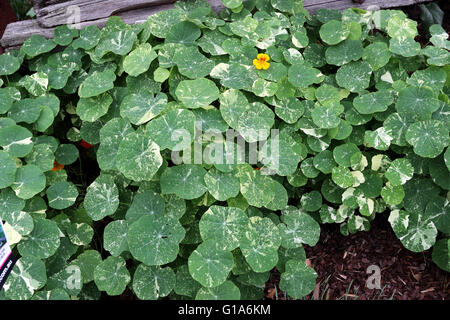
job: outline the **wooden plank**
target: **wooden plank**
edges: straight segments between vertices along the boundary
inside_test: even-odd
[[[5,48],[21,46],[31,35],[38,34],[48,38],[52,38],[54,34],[54,28],[42,28],[39,24],[36,19],[31,20],[26,20],[9,24],[5,30],[4,34],[0,41],[1,46]],[[116,14],[116,16],[120,16],[125,23],[132,24],[145,22],[149,15],[155,14],[155,13],[173,8],[173,4],[166,4],[148,8],[142,8]],[[90,25],[96,25],[101,28],[106,25],[107,17],[99,20],[82,22],[77,27],[80,29]]]
[[[366,0],[361,4],[354,2],[351,0],[304,0],[304,7],[311,13],[315,13],[318,9],[323,8],[334,9],[342,11],[346,9],[351,7],[356,8],[376,10],[377,9],[383,9],[396,7],[405,6],[432,1],[430,0]]]
[[[304,7],[312,13],[315,13],[318,9],[323,8],[342,10],[352,7],[367,9],[371,6],[377,5],[381,8],[389,8],[420,3],[426,2],[431,0],[367,0],[361,4],[354,3],[352,0],[304,0]],[[9,24],[6,29],[0,43],[4,48],[21,46],[20,45],[33,34],[40,34],[47,38],[53,37],[53,28],[42,28],[36,20],[26,20],[24,21]],[[131,24],[143,22],[147,19],[147,17],[160,11],[167,10],[173,8],[173,0],[157,0],[166,3],[147,8],[141,8],[115,14],[114,15],[119,16],[127,23]],[[102,27],[106,24],[107,16],[97,20],[87,21],[79,23],[79,29],[89,25],[95,25]],[[66,5],[74,0],[36,0],[41,5],[48,4],[57,5]],[[225,8],[220,0],[208,0],[214,11],[219,12]]]
[[[102,19],[118,13],[133,10],[139,8],[149,7],[176,2],[173,0],[123,0],[119,1],[115,0],[72,0],[53,4],[48,6],[42,7],[42,3],[38,6],[35,7],[37,20],[40,25],[47,28],[53,27],[75,21],[79,22],[83,22]]]

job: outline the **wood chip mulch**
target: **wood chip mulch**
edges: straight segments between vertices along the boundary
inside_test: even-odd
[[[405,249],[392,230],[385,214],[380,214],[371,224],[371,230],[367,232],[360,232],[347,236],[340,235],[338,224],[322,225],[320,239],[317,245],[313,247],[305,246],[307,261],[318,273],[316,289],[305,299],[325,299],[334,300],[339,299],[354,300],[448,300],[450,296],[450,274],[438,268],[433,262],[431,256],[432,249],[418,254]],[[381,289],[370,289],[365,286],[369,275],[365,272],[370,265],[377,265],[381,271]],[[278,290],[279,273],[274,272],[266,287],[266,299],[283,299],[283,293]]]

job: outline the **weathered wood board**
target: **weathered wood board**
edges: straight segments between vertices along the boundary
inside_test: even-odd
[[[125,22],[130,24],[139,23],[145,21],[147,17],[160,11],[167,10],[173,8],[173,3],[177,0],[34,0],[34,7],[38,19],[16,22],[8,25],[0,42],[1,46],[5,48],[10,48],[19,46],[33,34],[39,34],[47,38],[52,38],[55,26],[68,23],[69,15],[67,8],[77,5],[80,11],[80,19],[77,27],[81,28],[90,25],[104,26],[107,19],[110,15],[120,16]],[[356,3],[351,0],[304,0],[304,6],[309,12],[314,13],[319,9],[324,8],[342,10],[352,7],[367,9],[388,8],[403,6],[426,2],[431,0],[366,0],[361,4]],[[225,8],[220,0],[208,0],[214,11],[219,12]]]
[[[47,28],[54,27],[59,25],[66,24],[76,13],[80,18],[80,22],[93,21],[108,17],[116,14],[120,12],[124,12],[140,8],[152,7],[175,2],[175,0],[123,0],[119,1],[115,0],[70,0],[43,7],[34,5],[37,19],[40,26]]]

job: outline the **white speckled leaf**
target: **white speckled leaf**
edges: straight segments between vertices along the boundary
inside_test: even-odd
[[[240,248],[247,262],[255,272],[263,272],[271,270],[278,263],[278,249],[281,243],[281,238],[277,226],[268,218],[254,217],[249,218],[250,221],[242,239]]]
[[[162,194],[175,194],[181,198],[189,200],[197,198],[203,195],[207,190],[204,180],[204,176],[206,175],[206,170],[202,167],[198,165],[186,164],[182,164],[177,166],[167,168],[162,174],[160,181]]]
[[[154,175],[162,164],[162,158],[160,152],[160,148],[148,135],[136,132],[132,132],[126,136],[120,143],[116,160],[116,167],[123,175],[129,179],[136,181],[150,181]]]
[[[125,220],[116,220],[111,222],[105,227],[103,237],[103,242],[104,248],[110,252],[114,256],[118,256],[124,251],[128,251],[128,242],[127,238],[128,232],[128,222]]]
[[[389,217],[389,221],[396,235],[406,248],[414,252],[421,252],[427,250],[436,242],[437,230],[433,222],[424,214],[416,212],[408,212],[401,210],[393,210]]]
[[[152,215],[145,215],[130,225],[128,233],[128,241],[130,251],[134,258],[148,265],[162,265],[171,262],[176,259],[179,249],[179,243],[184,239],[185,231],[179,222],[173,218],[164,216],[160,217]]]
[[[278,226],[282,240],[281,245],[286,248],[290,249],[291,248],[301,247],[303,243],[313,246],[318,242],[320,234],[320,225],[309,215],[301,210],[285,211],[285,214],[282,215],[282,222]]]
[[[116,160],[119,148],[120,142],[130,133],[134,131],[129,122],[121,118],[114,118],[106,123],[100,130],[100,145],[97,151],[97,159],[99,166],[102,170],[106,170],[115,169],[116,165]]]
[[[155,96],[148,92],[143,91],[139,93],[134,93],[125,97],[122,102],[120,109],[120,113],[123,118],[128,119],[132,124],[139,125],[146,123],[160,114],[163,110],[167,103],[167,96],[163,93],[159,93]]]
[[[111,296],[120,295],[125,289],[131,278],[126,266],[125,260],[121,257],[116,257],[110,256],[103,261],[95,268],[94,275],[94,279],[95,283],[100,291],[106,291],[107,294]]]
[[[230,251],[238,247],[246,227],[248,226],[248,218],[245,212],[239,208],[229,207],[224,207],[213,205],[202,215],[199,223],[199,227],[201,236],[204,241],[210,240],[214,240],[221,249]]]
[[[301,261],[294,260],[290,260],[286,262],[286,270],[281,274],[280,285],[280,289],[284,290],[290,296],[294,298],[299,299],[305,296],[313,291],[316,285],[317,273],[311,268],[307,266],[305,262]]]
[[[135,195],[131,204],[126,214],[126,219],[128,223],[132,223],[137,220],[144,215],[148,215],[163,216],[165,211],[165,203],[160,195],[151,191],[145,191]]]
[[[119,192],[117,187],[112,176],[105,174],[101,174],[88,188],[84,200],[84,207],[86,210],[88,215],[95,221],[101,220],[106,216],[114,214],[119,206]]]
[[[162,268],[158,266],[147,266],[144,264],[140,264],[135,271],[133,278],[133,290],[139,299],[146,300],[157,300],[158,298],[167,296],[172,291],[175,286],[176,279],[173,270],[169,267]]]
[[[188,264],[189,272],[193,278],[205,287],[216,287],[225,282],[233,266],[233,255],[228,251],[223,250],[221,246],[214,240],[209,240],[202,243],[193,251],[188,260]]]
[[[210,194],[216,199],[220,201],[225,201],[230,198],[236,197],[238,195],[240,188],[240,183],[238,178],[232,173],[227,173],[219,171],[215,168],[211,168],[204,177],[205,184],[207,187]]]
[[[74,204],[78,196],[78,191],[76,187],[73,183],[69,182],[56,182],[49,187],[46,192],[47,197],[49,205],[52,208],[61,210],[69,207]]]
[[[10,299],[15,300],[28,300],[33,296],[34,292],[44,286],[47,280],[45,265],[42,261],[35,257],[23,257],[18,260],[12,270],[4,286],[5,296]]]
[[[48,258],[54,254],[58,248],[60,244],[60,231],[57,225],[54,221],[43,219],[34,219],[34,226],[33,230],[30,234],[25,237],[23,237],[21,241],[17,246],[19,253],[23,256],[33,256],[42,259]]]

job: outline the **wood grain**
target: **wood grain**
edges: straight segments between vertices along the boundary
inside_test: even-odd
[[[108,17],[112,15],[120,16],[124,22],[131,24],[143,22],[151,15],[161,11],[173,8],[173,3],[177,0],[34,0],[34,5],[38,18],[35,20],[28,20],[12,23],[8,25],[0,42],[4,48],[21,46],[20,45],[33,34],[40,34],[47,38],[53,37],[54,29],[52,27],[67,23],[67,8],[72,5],[78,5],[80,8],[81,18],[78,27],[82,28],[89,25],[96,25],[100,27],[104,26]],[[366,0],[361,4],[354,3],[352,0],[304,0],[304,7],[311,13],[315,13],[318,9],[323,8],[342,10],[352,7],[365,9],[378,8],[382,9],[421,3],[431,1],[429,0]],[[219,12],[225,8],[220,0],[208,0],[215,12]]]

